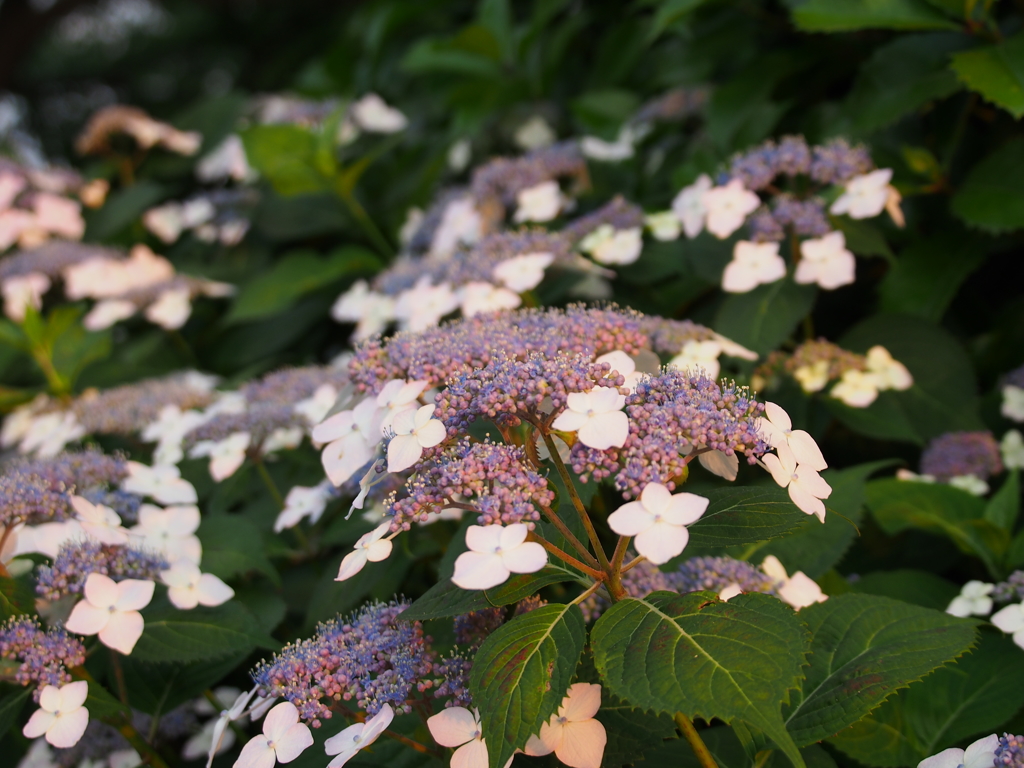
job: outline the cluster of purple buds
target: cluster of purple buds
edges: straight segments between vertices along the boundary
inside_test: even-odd
[[[214,395],[210,378],[194,372],[185,372],[159,378],[149,379],[116,387],[100,392],[88,390],[74,400],[70,407],[77,420],[85,429],[88,434],[134,434],[157,420],[162,409],[169,405],[176,405],[182,410],[205,407],[213,401]]]
[[[943,434],[930,441],[923,452],[920,461],[920,473],[935,477],[939,481],[946,482],[953,478],[970,475],[984,480],[1003,471],[999,445],[990,431],[963,431]]]
[[[733,157],[730,163],[728,178],[741,180],[745,188],[756,191],[767,189],[778,176],[792,177],[804,175],[823,185],[844,184],[854,177],[870,172],[874,166],[867,148],[863,145],[850,145],[845,139],[836,138],[822,145],[810,147],[802,136],[785,136],[777,142],[770,140]]]
[[[554,502],[554,494],[549,488],[546,478],[534,470],[522,448],[488,441],[475,442],[467,436],[420,461],[413,478],[405,485],[404,494],[400,500],[394,492],[386,503],[392,517],[392,530],[408,530],[414,522],[427,522],[431,513],[438,512],[455,499],[472,507],[479,512],[478,524],[483,525],[526,523],[530,526],[540,518],[538,507],[548,507]]]
[[[758,434],[758,420],[764,408],[745,387],[717,382],[704,376],[668,367],[657,375],[646,377],[639,382],[634,393],[626,397],[626,412],[629,417],[629,435],[621,448],[598,450],[577,442],[570,452],[570,462],[575,472],[585,480],[591,477],[598,482],[614,475],[615,488],[627,499],[636,498],[647,484],[655,482],[675,489],[675,480],[685,471],[688,456],[694,451],[715,450],[730,456],[743,452],[751,465],[770,448]]]
[[[1012,768],[1024,768],[1024,736],[1006,733],[1000,738],[995,752],[994,767],[999,768],[1005,767]]]
[[[0,284],[11,278],[20,277],[31,274],[41,274],[52,279],[59,278],[68,267],[93,258],[114,259],[120,258],[120,253],[114,249],[67,240],[51,240],[37,247],[16,252],[5,257],[0,262]]]
[[[85,661],[85,648],[79,640],[71,636],[60,626],[43,631],[37,618],[23,615],[11,618],[0,626],[0,658],[21,663],[13,677],[17,683],[24,686],[36,684],[37,692],[47,685],[61,686],[72,681],[68,668],[81,666]]]
[[[471,185],[471,191],[478,208],[485,212],[485,218],[503,219],[505,210],[515,204],[517,193],[546,181],[564,178],[569,178],[577,189],[585,189],[590,183],[585,159],[575,142],[562,142],[529,153],[521,157],[495,158],[474,170]],[[497,209],[492,213],[488,208]]]
[[[992,593],[993,600],[1001,603],[1024,602],[1024,570],[1017,570],[1010,575],[1005,581],[997,583]]]
[[[350,379],[361,391],[375,394],[391,379],[424,380],[431,386],[439,386],[458,374],[485,366],[496,357],[514,355],[522,358],[534,351],[551,360],[561,352],[594,357],[616,350],[632,354],[649,347],[649,340],[643,326],[643,316],[633,311],[614,308],[588,308],[574,304],[566,309],[529,309],[490,315],[479,315],[419,333],[399,332],[387,340],[372,339],[359,346],[349,366]]]
[[[295,705],[301,718],[316,727],[331,716],[330,701],[353,701],[370,716],[375,715],[385,703],[400,712],[411,712],[409,701],[413,688],[423,692],[433,686],[432,674],[435,658],[420,622],[400,620],[399,616],[410,604],[406,602],[369,603],[348,619],[338,619],[319,624],[314,637],[288,645],[269,662],[262,662],[252,671],[252,678],[259,687],[261,696],[283,697]]]
[[[160,572],[169,568],[169,563],[162,555],[125,544],[102,544],[92,540],[65,542],[60,548],[52,566],[41,565],[38,569],[36,590],[39,595],[48,600],[54,601],[71,594],[80,594],[89,575],[96,572],[105,575],[113,580],[136,579],[155,581],[159,578]]]

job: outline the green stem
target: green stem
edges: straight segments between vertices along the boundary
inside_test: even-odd
[[[541,505],[543,513],[559,532],[577,551],[592,567],[597,568],[601,567],[597,559],[591,554],[587,548],[572,532],[553,510],[545,506]]]
[[[113,670],[119,698],[124,706],[129,706],[128,691],[123,671],[116,651],[110,649],[111,666]]]
[[[575,489],[572,479],[567,469],[562,461],[552,438],[547,431],[543,430],[541,432],[552,461],[563,483],[575,509],[587,533],[595,554],[602,569],[611,574],[611,567],[597,533],[581,500]]]
[[[42,347],[33,347],[31,353],[35,361],[42,371],[46,379],[52,394],[59,396],[64,396],[70,392],[70,386],[60,375],[57,371],[52,362],[51,355],[51,351]]]
[[[388,260],[394,254],[394,249],[369,215],[365,209],[351,193],[339,192],[339,196],[359,224],[368,238],[383,257]]]
[[[678,712],[674,717],[677,726],[693,750],[702,768],[718,768],[716,761],[699,735],[691,720],[684,713]]]
[[[119,732],[124,736],[131,746],[142,756],[144,763],[148,763],[153,768],[169,768],[168,763],[145,741],[134,727],[129,722],[125,722],[118,727]]]
[[[773,753],[773,750],[770,749],[759,752],[755,757],[755,761],[752,768],[763,768],[770,758]]]
[[[261,457],[257,455],[253,460],[264,483],[279,509],[284,509],[285,505],[285,501],[266,467]]]

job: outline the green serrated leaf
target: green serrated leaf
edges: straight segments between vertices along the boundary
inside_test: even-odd
[[[1008,111],[1016,118],[1024,117],[1024,32],[1018,34],[996,45],[957,53],[952,57],[951,68],[966,86],[980,94],[987,100]]]
[[[978,648],[887,700],[885,704],[829,741],[849,756],[865,764],[879,767],[914,766],[922,759],[969,738],[998,731],[1024,704],[1024,665],[1017,663],[1020,653],[1010,638],[987,632],[982,634]]]
[[[248,651],[241,651],[225,657],[207,661],[172,664],[144,662],[130,656],[120,660],[132,708],[153,715],[162,715],[186,702],[202,695],[203,691],[216,686],[218,682],[244,661],[248,655]]]
[[[988,255],[985,248],[978,248],[978,242],[961,231],[953,230],[920,240],[901,252],[879,287],[880,307],[882,311],[912,315],[934,322],[939,322],[964,281],[983,264]]]
[[[793,19],[799,29],[811,32],[837,32],[867,29],[928,30],[956,29],[957,25],[923,0],[809,0],[793,10]]]
[[[323,258],[311,251],[294,251],[277,260],[269,271],[257,275],[241,289],[225,322],[234,323],[269,317],[286,309],[301,296],[351,275],[363,273],[369,274],[378,271],[382,266],[378,258],[364,248],[348,245]]]
[[[1024,226],[1024,138],[1016,138],[1004,144],[972,168],[951,203],[951,210],[967,224],[995,234],[1018,229]]]
[[[517,749],[522,749],[530,735],[534,735],[558,708],[574,676],[586,638],[583,616],[577,605],[550,604],[515,618],[503,625],[486,639],[475,656],[470,679],[470,689],[475,703],[479,706],[482,730],[486,734],[491,768],[502,767]]]
[[[487,590],[465,590],[456,586],[448,579],[441,580],[415,601],[401,616],[406,620],[426,620],[454,616],[475,611],[512,604],[532,595],[545,586],[577,579],[579,575],[556,564],[549,564],[540,571],[530,574],[514,574],[500,586]]]
[[[676,729],[672,718],[664,714],[654,716],[647,712],[629,705],[613,694],[603,692],[601,706],[595,718],[605,726],[607,740],[602,764],[612,766],[629,765],[641,760],[646,750],[655,749],[664,739],[676,737]]]
[[[793,504],[786,491],[772,486],[760,486],[748,487],[741,486],[714,489],[705,494],[710,501],[707,509],[700,519],[689,527],[690,543],[697,548],[739,546],[758,543],[791,534],[818,523]]]
[[[934,33],[902,36],[877,49],[861,67],[859,75],[846,104],[846,111],[852,118],[855,126],[864,131],[872,131],[885,126],[919,109],[930,101],[947,97],[962,87],[947,65],[949,54],[971,44],[970,38],[965,35],[948,33]]]
[[[145,611],[145,630],[131,654],[140,661],[157,662],[189,662],[214,659],[257,647],[277,650],[281,645],[260,630],[255,618],[238,603],[230,602],[214,608],[200,607],[184,612],[168,605]]]
[[[227,579],[255,571],[265,574],[276,584],[280,585],[280,578],[276,570],[265,554],[262,538],[258,528],[248,519],[239,515],[203,516],[197,535],[203,545],[203,570],[223,579]]]
[[[759,286],[751,291],[741,294],[729,294],[722,303],[716,316],[714,326],[719,333],[761,354],[766,354],[786,340],[804,317],[811,311],[817,292],[815,286],[799,285],[788,279],[782,279],[770,284]]]
[[[1007,532],[1012,532],[1020,512],[1020,484],[1019,473],[1018,469],[1013,469],[1007,476],[1001,487],[986,504],[984,514],[984,519]]]
[[[912,569],[898,569],[891,571],[875,571],[862,576],[849,585],[849,590],[853,592],[883,596],[928,608],[943,611],[948,607],[952,599],[960,593],[960,586],[930,572]]]
[[[798,684],[809,637],[793,611],[774,597],[758,594],[740,595],[725,603],[711,593],[678,594],[658,591],[643,599],[626,598],[610,607],[595,624],[591,634],[596,666],[611,692],[635,706],[671,715],[680,712],[692,718],[742,720],[765,732],[797,767],[805,765],[783,724],[780,709]]]
[[[801,610],[800,617],[812,632],[810,663],[801,692],[795,697],[786,717],[786,725],[796,744],[805,745],[830,737],[858,721],[897,690],[924,676],[967,651],[975,643],[976,631],[971,621],[955,618],[944,613],[877,596],[844,594]]]

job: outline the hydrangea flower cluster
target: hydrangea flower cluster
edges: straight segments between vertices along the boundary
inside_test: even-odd
[[[170,566],[166,558],[157,553],[128,544],[107,544],[87,539],[83,541],[69,541],[62,544],[52,565],[40,565],[38,569],[36,592],[45,599],[55,601],[72,594],[81,594],[88,576],[93,573],[99,573],[109,577],[116,582],[128,579],[155,581],[159,579],[161,572],[167,570]]]
[[[72,678],[67,668],[81,666],[85,661],[85,648],[79,640],[69,635],[60,625],[43,631],[37,617],[17,616],[11,618],[0,626],[0,658],[21,663],[14,675],[14,681],[23,686],[37,685],[36,698],[44,686],[61,686],[71,682]]]
[[[913,385],[913,377],[904,365],[894,359],[884,347],[875,345],[864,356],[847,350],[822,338],[801,343],[790,355],[780,351],[772,352],[763,364],[756,369],[751,382],[759,390],[770,389],[780,372],[792,377],[807,394],[822,391],[835,381],[828,395],[852,407],[866,407],[877,399],[879,392],[887,390],[905,390]]]
[[[319,625],[314,637],[291,644],[277,654],[271,662],[263,662],[251,673],[263,697],[283,697],[296,706],[301,719],[316,727],[332,716],[330,705],[323,700],[346,701],[354,699],[359,707],[373,716],[386,704],[401,712],[412,711],[408,700],[413,689],[425,690],[433,686],[429,678],[435,658],[419,622],[399,621],[399,616],[409,603],[397,602],[368,604],[347,620],[336,619]]]
[[[833,215],[846,214],[855,219],[872,218],[886,209],[900,227],[903,222],[898,193],[889,183],[893,172],[889,169],[875,170],[866,147],[849,145],[844,139],[835,139],[823,145],[810,147],[801,136],[786,136],[777,142],[770,140],[733,158],[728,171],[720,174],[717,187],[706,174],[679,192],[672,204],[673,213],[686,236],[693,239],[705,229],[719,239],[728,238],[747,224],[750,240],[740,240],[734,245],[733,259],[723,273],[722,287],[726,292],[743,293],[786,276],[788,268],[778,245],[789,234],[795,239],[794,278],[798,284],[816,284],[828,291],[855,281],[855,257],[846,247],[844,233],[833,228],[826,214],[826,202],[818,195],[828,186],[842,186],[844,190],[827,210]],[[797,192],[780,189],[783,178]],[[672,239],[670,228],[663,229],[662,239]],[[796,184],[797,177],[807,177],[807,183]],[[764,203],[758,192],[770,195]]]
[[[0,254],[16,243],[23,248],[38,247],[55,237],[73,241],[80,240],[84,233],[85,223],[81,213],[81,201],[94,207],[102,204],[106,192],[103,188],[88,184],[74,171],[56,168],[23,166],[5,157],[0,157]],[[6,314],[14,320],[23,319],[25,306],[32,305],[38,308],[38,297],[49,288],[48,282],[32,278],[9,281],[7,276],[0,276],[0,289],[4,294]]]
[[[995,755],[994,766],[997,768],[1004,766],[1011,768],[1021,768],[1024,764],[1024,736],[1005,733],[998,741],[998,745],[995,750]]]
[[[988,493],[987,479],[1000,473],[1004,470],[999,444],[989,431],[946,433],[931,440],[922,453],[920,461],[920,479],[947,483],[976,494]]]
[[[1009,575],[1006,580],[996,584],[991,594],[993,599],[998,602],[1010,602],[1019,601],[1024,602],[1024,570],[1018,570]]]

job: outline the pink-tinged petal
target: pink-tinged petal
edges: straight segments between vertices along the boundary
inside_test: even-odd
[[[776,427],[784,433],[784,432],[792,429],[792,422],[787,412],[782,408],[776,404],[771,402],[765,402],[765,415],[770,422],[772,426]]]
[[[801,571],[798,571],[778,589],[779,596],[785,602],[795,608],[799,609],[827,599],[818,584]]]
[[[607,740],[607,736],[604,726],[594,718],[580,722],[570,723],[564,727],[561,745],[554,751],[558,760],[571,768],[600,768]]]
[[[679,493],[672,496],[669,506],[663,511],[664,521],[674,525],[689,525],[697,521],[705,512],[709,504],[709,499],[690,493]]]
[[[166,512],[169,517],[166,528],[169,533],[176,537],[184,537],[195,533],[201,523],[201,515],[198,507],[194,505],[178,505],[167,508]]]
[[[590,402],[593,409],[599,413],[609,412],[619,410],[625,406],[625,396],[620,393],[617,388],[611,387],[595,387],[590,393]]]
[[[299,722],[299,712],[292,702],[284,701],[273,707],[269,712],[263,722],[263,732],[272,743],[277,741],[293,726]]]
[[[435,407],[433,404],[427,404],[420,407],[415,410],[413,419],[415,431],[419,431],[433,418]]]
[[[87,577],[84,587],[84,596],[94,607],[104,608],[115,606],[120,596],[120,592],[115,582],[107,576],[99,573],[92,573]]]
[[[715,450],[701,454],[698,460],[703,467],[714,474],[729,481],[735,481],[738,475],[739,460],[735,454],[728,455],[721,451]]]
[[[277,759],[280,763],[287,763],[292,761],[302,754],[314,741],[309,727],[303,723],[297,723],[286,730],[274,743]]]
[[[451,768],[488,768],[489,762],[487,749],[483,740],[473,740],[457,749],[452,756],[450,763]]]
[[[423,448],[415,437],[411,435],[399,435],[390,440],[387,453],[388,459],[388,472],[394,473],[403,471],[413,466],[421,457]]]
[[[366,727],[365,723],[354,723],[328,739],[324,742],[324,746],[326,754],[331,755],[339,755],[346,752],[350,752],[350,756],[355,754],[358,749],[356,742],[356,738],[361,736]]]
[[[479,725],[472,712],[463,707],[450,707],[427,719],[427,725],[432,737],[440,746],[453,748],[475,739],[479,731]]]
[[[475,552],[490,553],[502,546],[502,538],[505,533],[505,528],[500,525],[477,526],[473,525],[467,528],[465,541],[468,549]]]
[[[957,768],[964,764],[965,753],[963,749],[955,748],[949,748],[923,760],[918,764],[918,768]]]
[[[168,589],[168,598],[173,605],[180,610],[191,610],[199,605],[199,597],[196,590],[189,587],[172,587]]]
[[[509,578],[510,572],[504,563],[502,556],[497,554],[486,554],[474,552],[464,552],[456,559],[452,582],[463,589],[472,590],[481,590],[488,589],[503,583]]]
[[[76,709],[84,705],[88,695],[88,682],[83,680],[69,683],[63,686],[59,690],[59,709],[64,712]],[[40,700],[42,704],[42,695]]]
[[[77,634],[86,635],[96,635],[106,627],[112,615],[108,608],[101,608],[94,606],[85,599],[75,605],[65,625],[68,630]]]
[[[526,542],[502,554],[503,566],[513,573],[534,573],[544,567],[547,563],[547,553],[539,543],[533,542]]]
[[[767,454],[763,456],[762,461],[771,474],[775,482],[781,487],[785,488],[792,482],[792,473],[786,471],[786,468],[782,466],[780,459],[774,454]]]
[[[608,516],[608,524],[615,533],[625,536],[635,536],[651,527],[654,523],[654,519],[651,513],[647,511],[641,502],[628,502]]]
[[[360,746],[364,747],[374,742],[388,727],[394,719],[394,712],[389,704],[384,704],[377,714],[370,718],[365,723],[365,729],[362,733],[360,739]]]
[[[807,492],[796,483],[791,483],[788,488],[789,496],[795,505],[807,514],[817,516],[821,522],[824,522],[826,510],[821,500]]]
[[[344,581],[354,576],[361,571],[368,561],[367,553],[366,549],[361,548],[350,553],[344,557],[340,565],[339,572],[334,581]]]
[[[688,542],[689,535],[686,528],[662,523],[656,523],[646,530],[634,537],[634,545],[639,554],[643,555],[653,564],[660,565],[681,554]]]
[[[57,719],[55,715],[40,708],[34,712],[24,727],[22,732],[25,737],[32,739],[37,738],[45,734]]]
[[[1024,629],[1024,604],[1015,604],[1004,607],[993,615],[990,620],[992,624],[1005,633],[1014,633]]]
[[[543,724],[538,735],[531,735],[528,740],[523,750],[526,755],[535,757],[544,756],[552,753],[561,742],[563,726],[557,724],[553,726],[550,721]]]
[[[625,442],[629,434],[629,422],[628,417],[623,411],[614,411],[591,418],[578,431],[578,438],[584,445],[599,450],[606,450],[612,447],[621,447]]]
[[[444,440],[447,435],[446,429],[443,423],[437,419],[430,419],[425,425],[418,429],[417,434],[418,442],[425,448],[434,447]]]
[[[576,722],[594,718],[600,708],[602,691],[600,685],[587,683],[575,683],[569,687],[567,694],[560,708],[559,713],[567,718],[569,722]]]
[[[587,414],[583,412],[566,409],[552,422],[552,428],[559,431],[568,432],[574,432],[578,430],[590,420]]]
[[[380,540],[366,547],[366,554],[368,562],[379,562],[388,558],[392,552],[393,542],[389,540]]]
[[[725,292],[736,293],[747,293],[759,284],[757,273],[747,264],[734,258],[726,267],[723,273],[722,288]]]
[[[274,749],[269,746],[267,737],[261,734],[252,738],[242,749],[232,768],[274,768],[277,761]]]
[[[85,731],[89,721],[89,713],[85,707],[80,707],[68,713],[60,715],[46,732],[46,741],[56,748],[69,748],[78,743]]]
[[[827,468],[827,464],[817,444],[810,434],[802,430],[795,430],[788,435],[788,444],[798,463],[819,471]]]
[[[39,702],[40,707],[45,711],[53,713],[62,709],[62,698],[59,686],[48,685],[41,691]]]
[[[115,606],[118,611],[137,611],[147,606],[151,602],[156,584],[152,581],[128,579],[117,583],[118,597]]]
[[[357,754],[359,750],[358,748],[350,748],[340,752],[328,763],[327,768],[341,768]],[[329,751],[328,754],[332,754]]]
[[[324,449],[321,455],[322,464],[328,477],[334,485],[339,486],[352,477],[359,469],[367,464],[373,456],[373,446],[367,444],[366,440],[359,434],[352,433],[347,436],[328,444]]]
[[[796,470],[797,480],[794,482],[810,494],[822,499],[828,498],[832,490],[831,486],[815,471],[800,464]]]
[[[642,491],[640,496],[640,500],[644,508],[651,513],[656,515],[662,513],[670,506],[672,499],[672,493],[666,486],[660,483],[652,482],[646,485]]]
[[[144,631],[144,619],[136,610],[124,613],[112,613],[110,620],[105,628],[98,633],[98,637],[103,644],[125,655],[129,655]]]
[[[517,523],[502,527],[499,545],[503,551],[507,551],[517,547],[525,542],[529,533],[529,529],[527,525],[521,523]]]
[[[345,410],[334,414],[315,426],[311,432],[312,439],[319,443],[328,443],[343,437],[351,433],[353,426],[353,411]]]
[[[199,603],[205,606],[218,606],[230,600],[234,595],[234,590],[219,578],[212,574],[204,574],[199,577],[198,585],[196,590]]]

